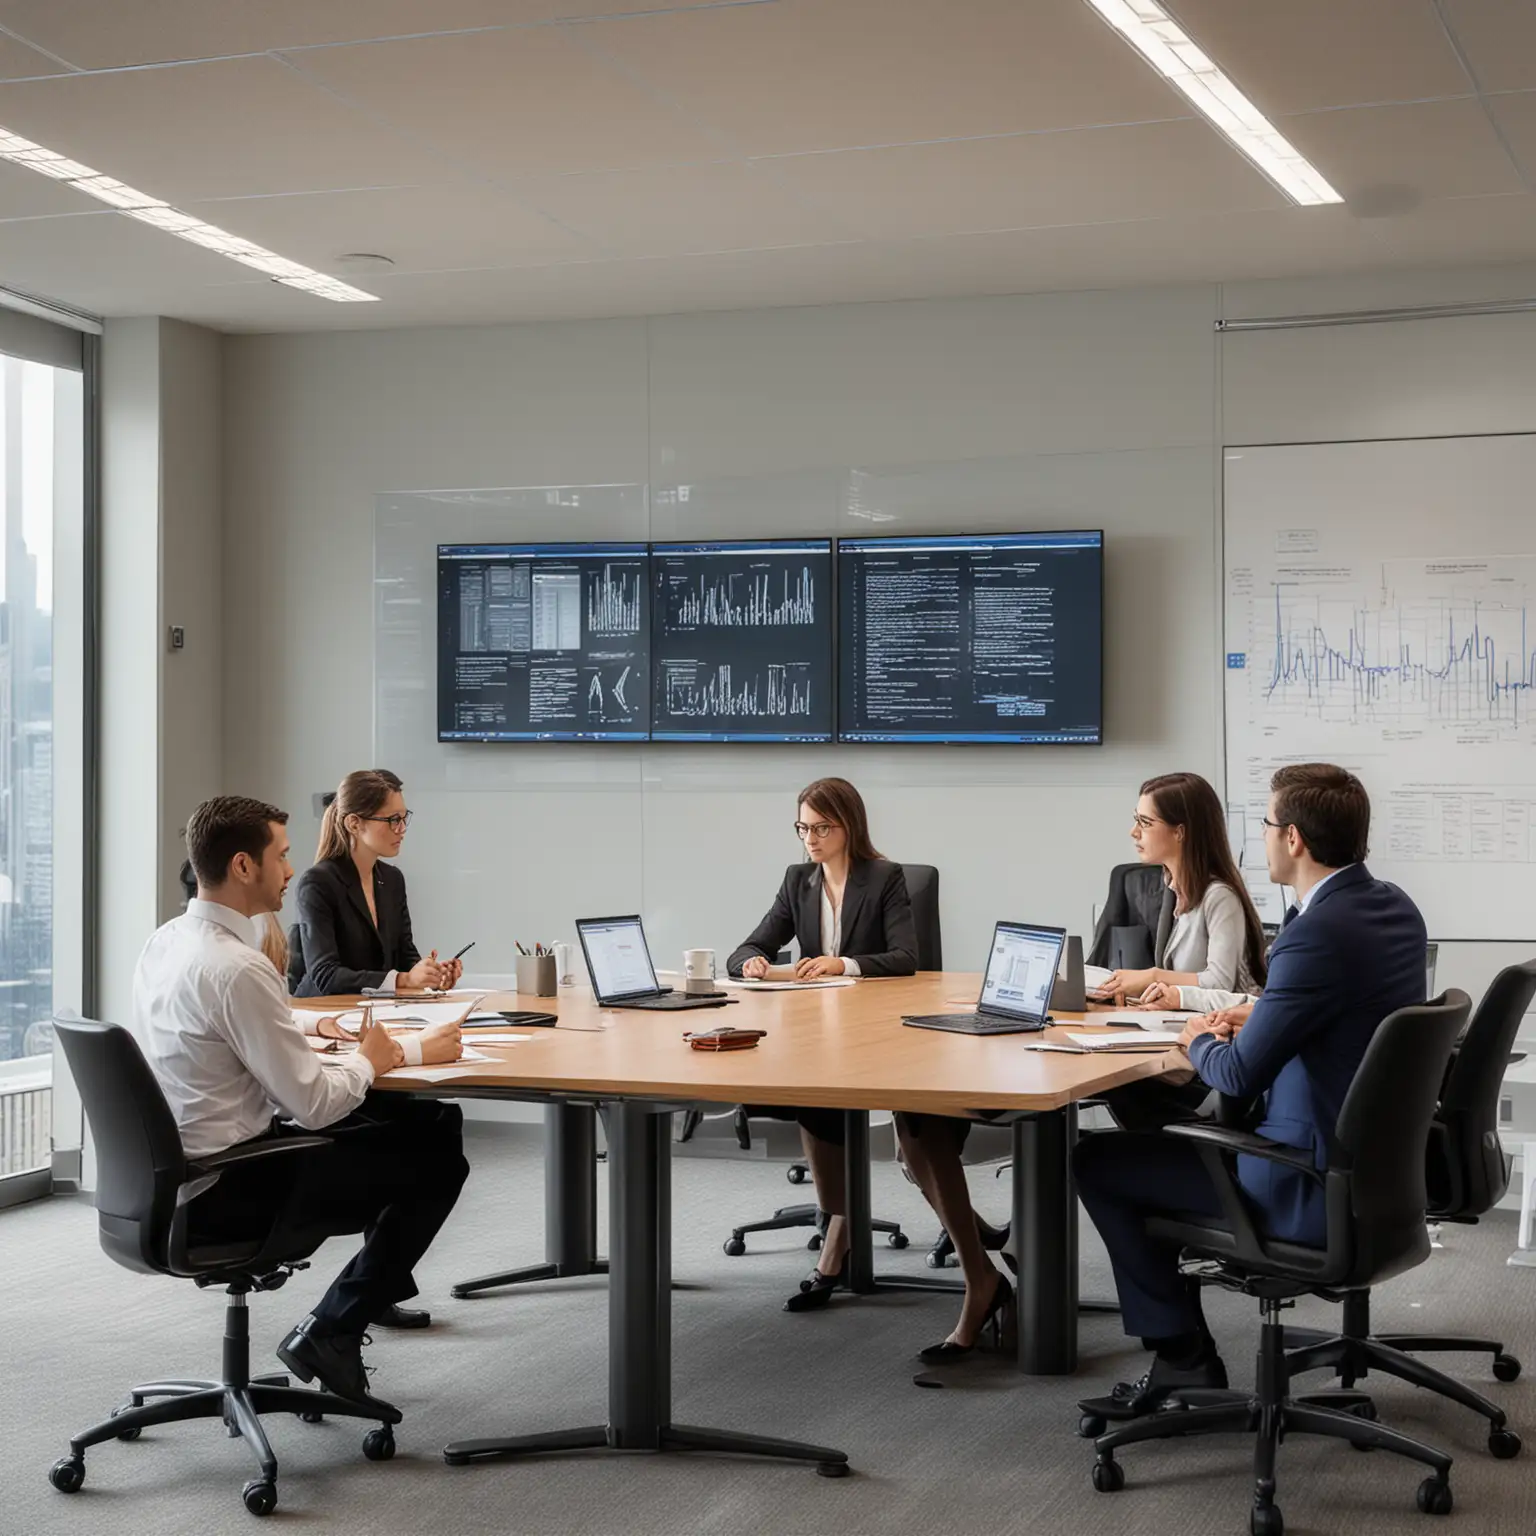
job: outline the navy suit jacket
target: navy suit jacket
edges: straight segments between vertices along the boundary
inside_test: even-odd
[[[1426,1001],[1426,927],[1417,907],[1399,887],[1373,878],[1363,863],[1340,870],[1317,892],[1305,911],[1285,926],[1272,944],[1266,986],[1245,1027],[1228,1043],[1205,1034],[1191,1044],[1189,1057],[1202,1080],[1222,1093],[1243,1098],[1267,1095],[1257,1133],[1290,1146],[1311,1150],[1317,1168],[1326,1169],[1340,1109],[1375,1029],[1392,1011]],[[1299,1171],[1252,1157],[1238,1158],[1238,1179],[1259,1210],[1262,1227],[1276,1237],[1318,1245],[1326,1238],[1322,1184]]]

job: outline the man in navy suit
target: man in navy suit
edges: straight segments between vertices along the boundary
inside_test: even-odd
[[[1265,991],[1244,1022],[1221,1014],[1190,1020],[1180,1041],[1201,1081],[1238,1099],[1265,1095],[1259,1135],[1311,1152],[1317,1168],[1327,1168],[1338,1113],[1374,1031],[1389,1013],[1425,1001],[1425,923],[1413,902],[1396,886],[1374,879],[1364,865],[1371,808],[1360,780],[1333,765],[1306,764],[1283,767],[1273,776],[1264,836],[1270,879],[1295,889],[1297,900],[1272,947]],[[1081,1197],[1107,1245],[1114,1269],[1125,1329],[1155,1353],[1153,1365],[1140,1380],[1082,1406],[1106,1417],[1129,1417],[1156,1409],[1178,1387],[1225,1387],[1226,1373],[1201,1311],[1199,1286],[1179,1275],[1177,1247],[1149,1238],[1144,1224],[1151,1213],[1221,1214],[1218,1196],[1196,1148],[1155,1133],[1114,1132],[1086,1137],[1077,1148],[1075,1170]],[[1298,1170],[1250,1157],[1238,1158],[1237,1175],[1261,1228],[1277,1238],[1320,1246],[1326,1238],[1322,1186]]]

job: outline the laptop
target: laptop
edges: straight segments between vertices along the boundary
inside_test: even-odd
[[[676,1011],[720,1007],[734,1000],[722,994],[710,996],[687,995],[658,984],[639,915],[578,920],[576,926],[595,996],[603,1007]]]
[[[1001,921],[996,926],[980,998],[974,1012],[903,1017],[906,1025],[977,1035],[1007,1034],[1042,1030],[1052,1022],[1049,1011],[1066,938],[1065,929]]]

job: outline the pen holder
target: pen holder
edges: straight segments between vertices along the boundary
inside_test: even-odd
[[[554,996],[557,991],[557,973],[555,956],[551,955],[518,956],[516,960],[516,988],[519,995]]]

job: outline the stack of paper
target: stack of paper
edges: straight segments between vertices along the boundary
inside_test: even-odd
[[[1120,1049],[1144,1050],[1149,1047],[1162,1046],[1176,1046],[1180,1037],[1177,1032],[1154,1032],[1137,1030],[1130,1032],[1090,1033],[1069,1031],[1066,1038],[1079,1048],[1092,1051],[1110,1051]]]

